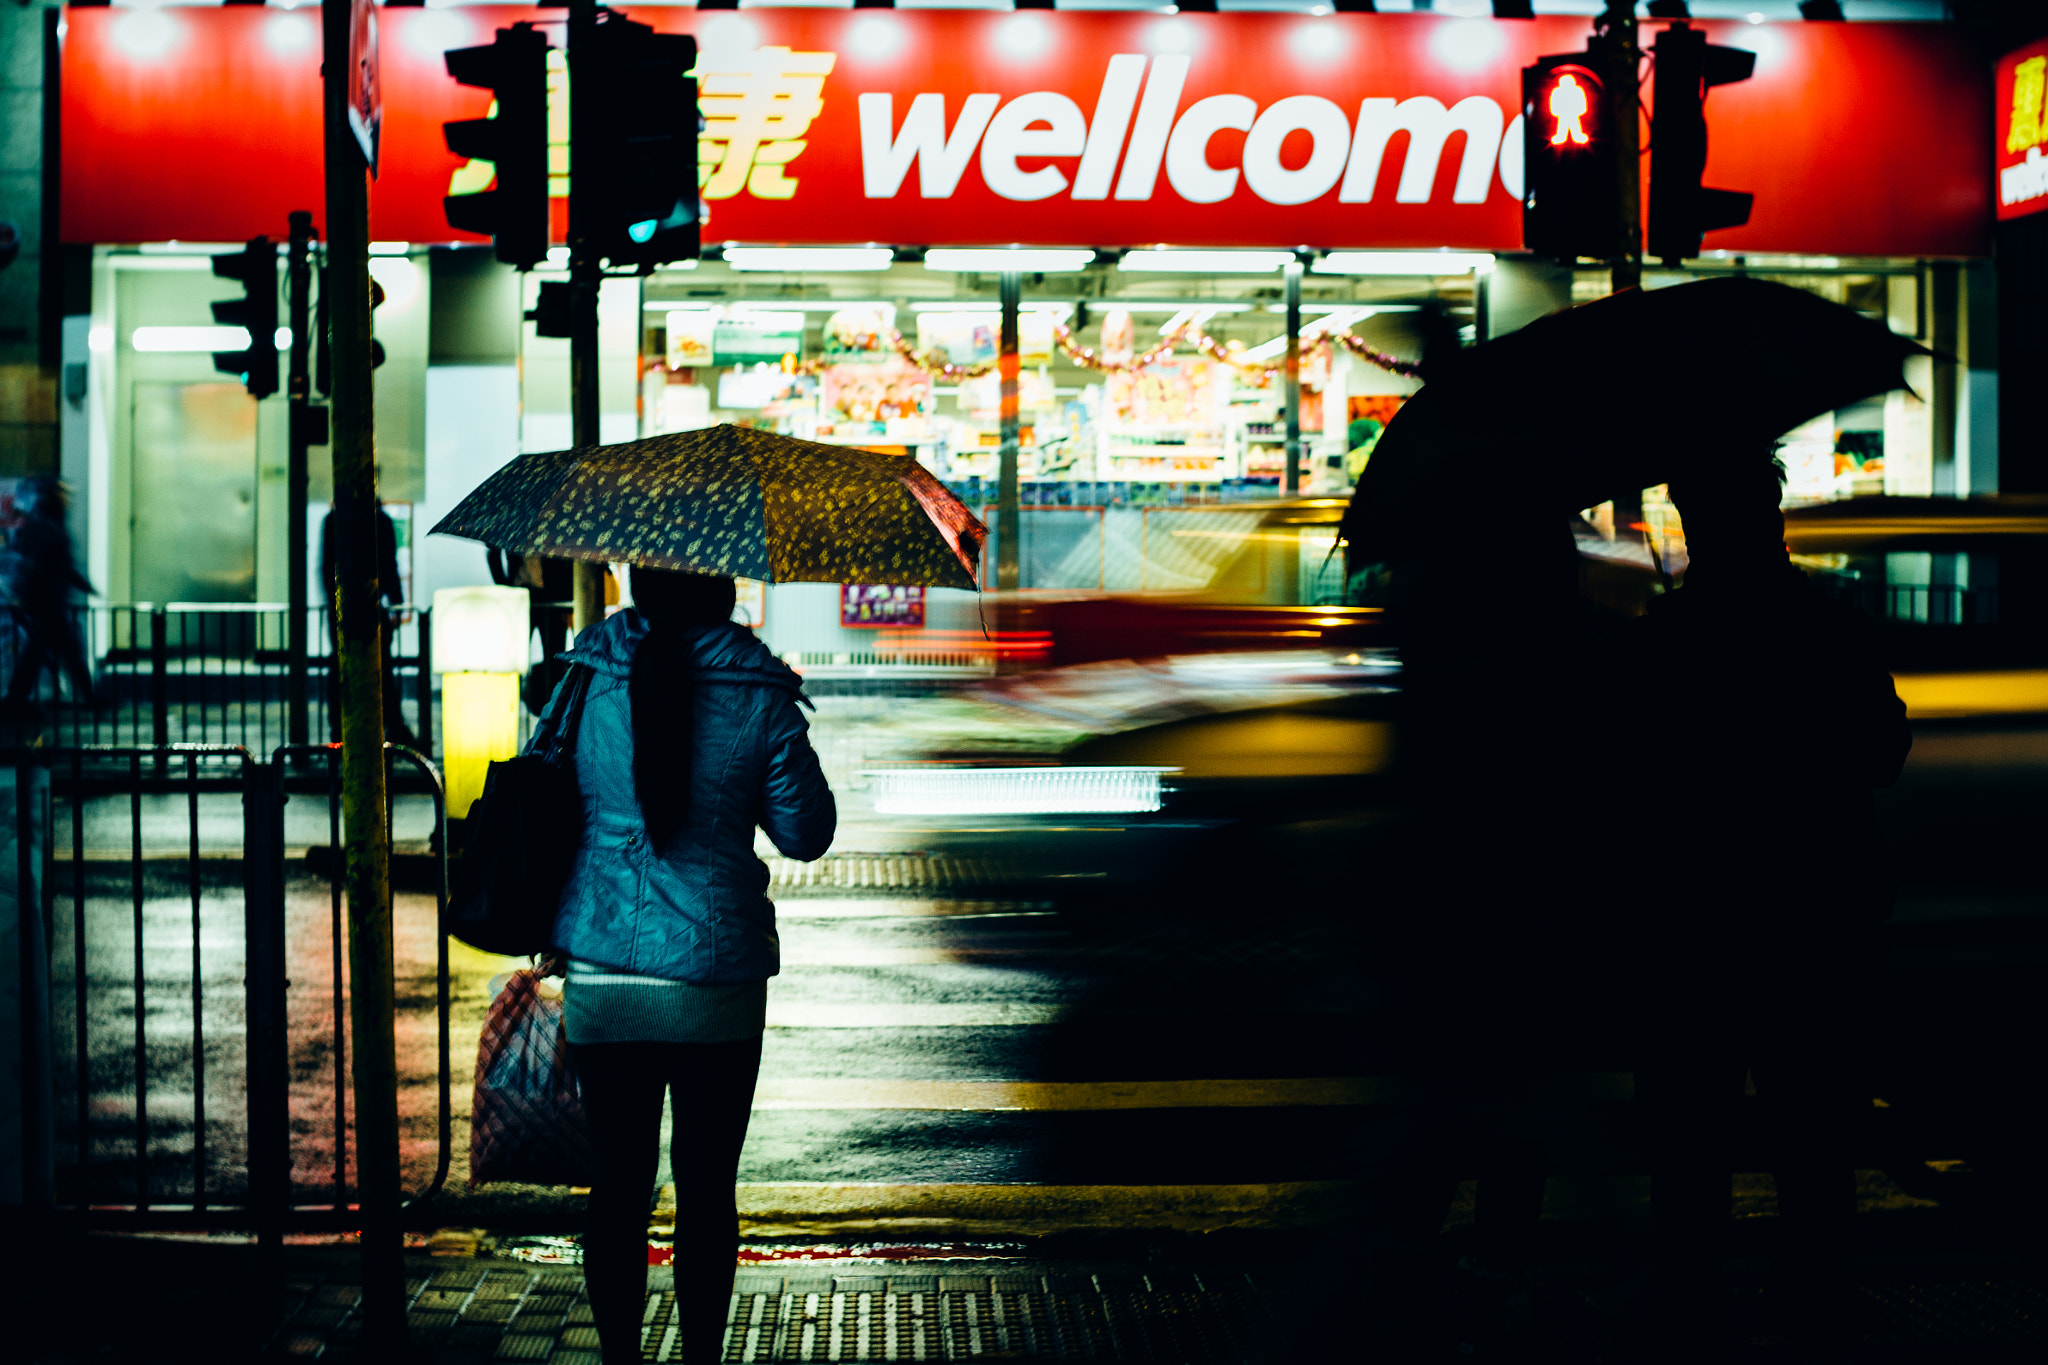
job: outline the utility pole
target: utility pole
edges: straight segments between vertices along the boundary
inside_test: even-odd
[[[332,359],[332,442],[337,589],[335,654],[339,677],[345,884],[348,905],[351,1019],[365,1353],[372,1358],[392,1358],[404,1349],[407,1331],[402,1237],[394,1017],[395,1001],[378,572],[378,508],[373,418],[372,341],[367,167],[348,120],[353,6],[331,2],[323,6],[325,172],[329,254],[325,278]]]
[[[291,212],[287,268],[288,322],[291,338],[288,378],[288,460],[287,469],[288,611],[287,738],[292,746],[309,743],[308,696],[308,552],[309,446],[325,443],[324,410],[310,403],[309,359],[313,342],[310,314],[311,253],[316,236],[309,211]]]
[[[600,444],[600,415],[598,301],[603,273],[593,216],[597,188],[587,175],[579,175],[578,142],[597,132],[591,115],[599,94],[590,82],[577,79],[577,54],[591,51],[600,7],[595,0],[571,0],[568,26],[570,77],[570,321],[572,442],[579,450]],[[576,559],[572,565],[572,629],[578,633],[604,620],[603,565]]]
[[[1021,273],[1007,269],[1000,274],[999,417],[999,451],[997,533],[997,590],[1014,591],[1020,587],[1020,435],[1019,404]]]
[[[1300,353],[1302,264],[1296,259],[1284,267],[1286,347],[1283,382],[1285,433],[1284,456],[1285,462],[1281,490],[1283,496],[1295,496],[1300,490],[1301,427],[1300,422]]]

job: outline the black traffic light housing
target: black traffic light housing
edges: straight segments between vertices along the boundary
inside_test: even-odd
[[[330,274],[324,265],[318,269],[319,290],[314,315],[315,341],[312,384],[314,390],[323,397],[332,395],[332,349],[328,323],[329,314],[327,293]],[[384,302],[387,296],[383,286],[373,276],[370,281],[372,322],[374,328],[374,310]],[[373,336],[370,341],[370,366],[373,370],[385,363],[386,352],[381,342]],[[327,444],[324,436],[309,444]],[[321,421],[321,431],[325,431],[325,417]]]
[[[276,338],[279,322],[278,257],[274,243],[266,235],[250,239],[242,251],[211,258],[213,275],[241,282],[244,297],[214,302],[211,307],[216,324],[244,327],[250,337],[247,350],[212,353],[215,369],[241,378],[251,396],[260,399],[279,392],[280,376]]]
[[[573,132],[572,169],[579,220],[574,227],[591,251],[617,267],[633,267],[644,273],[671,261],[697,259],[700,250],[697,157],[699,118],[695,69],[697,46],[693,36],[661,33],[611,12],[601,12],[599,22],[572,43],[570,60],[578,113],[589,125]]]
[[[543,337],[567,338],[573,335],[574,285],[568,281],[546,281],[539,285],[536,308],[525,312],[525,319],[536,323],[536,335]]]
[[[1747,50],[1708,44],[1704,34],[1684,23],[1672,23],[1653,43],[1654,63],[1647,254],[1671,265],[1699,254],[1705,232],[1747,223],[1754,199],[1750,193],[1702,187],[1707,150],[1707,127],[1704,115],[1705,94],[1710,87],[1743,81],[1753,74],[1756,54]]]
[[[1606,260],[1625,254],[1620,230],[1618,145],[1610,124],[1610,108],[1600,52],[1592,51],[1544,56],[1522,71],[1522,107],[1524,126],[1524,244],[1530,251],[1568,261],[1583,257]]]
[[[445,144],[456,155],[490,161],[495,169],[495,188],[475,193],[444,197],[445,216],[452,227],[493,237],[497,258],[524,271],[545,259],[551,234],[548,175],[548,141],[547,36],[528,23],[497,31],[492,44],[448,51],[444,56],[448,73],[459,83],[493,90],[497,98],[494,117],[444,123]]]

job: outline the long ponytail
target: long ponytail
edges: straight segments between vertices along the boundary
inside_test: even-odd
[[[692,629],[730,620],[735,600],[735,586],[731,578],[635,566],[631,575],[636,608],[649,625],[629,668],[628,691],[634,748],[632,764],[635,791],[652,848],[660,851],[684,825],[688,812],[696,708],[690,662]]]

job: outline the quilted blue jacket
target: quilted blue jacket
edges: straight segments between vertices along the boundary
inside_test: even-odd
[[[639,613],[627,609],[579,635],[567,659],[593,670],[573,736],[573,756],[586,822],[555,922],[555,945],[574,958],[644,975],[702,983],[759,982],[779,972],[779,949],[766,867],[754,852],[754,830],[760,826],[785,856],[808,861],[824,855],[836,830],[836,806],[807,736],[798,677],[746,629],[729,623],[689,629],[695,733],[688,777],[691,795],[687,817],[663,853],[650,848],[634,787],[628,677],[631,660],[649,627]],[[544,721],[565,705],[571,689],[566,680],[549,704]]]

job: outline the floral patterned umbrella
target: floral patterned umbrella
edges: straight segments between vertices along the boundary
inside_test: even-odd
[[[609,446],[521,455],[493,474],[435,526],[433,532],[474,539],[525,555],[631,563],[768,580],[939,586],[973,589],[988,528],[914,459],[825,444],[727,424]]]

